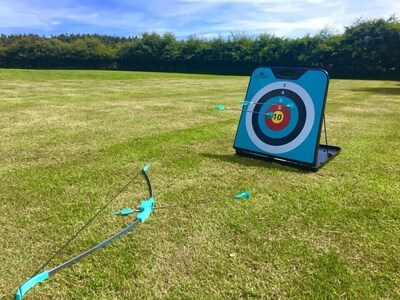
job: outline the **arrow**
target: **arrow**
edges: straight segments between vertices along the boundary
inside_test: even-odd
[[[242,104],[245,106],[249,105],[250,104],[259,105],[266,104],[264,103],[260,103],[249,101],[245,101],[246,100],[238,102]],[[279,103],[271,104],[272,105],[280,105],[285,106],[289,109],[293,109],[294,108],[294,104],[293,103],[285,104],[278,102]]]
[[[224,200],[218,199],[209,199],[207,200],[200,200],[192,202],[184,203],[184,204],[164,205],[158,205],[153,209],[167,209],[179,207],[196,206],[207,203],[214,202],[222,201],[226,201],[228,199],[222,199]],[[246,190],[244,190],[244,191],[234,196],[233,195],[233,199],[248,199],[250,198],[250,193]],[[228,198],[231,199],[232,199],[232,198]]]
[[[251,113],[265,115],[268,119],[272,119],[273,116],[273,112],[269,112],[265,113],[258,112],[251,110],[252,111],[247,111],[240,109],[238,109],[227,107],[221,104],[215,106],[213,107],[220,111],[223,110],[238,111],[240,112]]]

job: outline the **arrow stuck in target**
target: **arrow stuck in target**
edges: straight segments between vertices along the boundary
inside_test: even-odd
[[[242,112],[259,114],[264,115],[269,119],[272,119],[274,115],[274,113],[270,111],[266,113],[259,112],[251,110],[238,109],[234,108],[226,107],[226,106],[222,104],[219,104],[214,106],[215,109],[220,111],[225,110],[237,111]],[[290,103],[288,104],[276,103],[270,105],[281,105],[287,107],[288,109],[292,109],[294,108],[294,104]],[[252,104],[256,105],[265,104],[263,103],[256,103],[249,101],[239,101],[245,106]]]
[[[260,103],[249,101],[242,100],[244,101],[239,101],[239,103],[243,104],[245,106],[250,105],[248,104],[261,105],[265,103]],[[294,108],[294,104],[293,103],[285,104],[279,103],[275,103],[270,105],[283,105],[287,107],[288,109],[292,109]]]

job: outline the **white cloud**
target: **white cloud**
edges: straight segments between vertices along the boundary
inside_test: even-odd
[[[43,22],[41,17],[36,14],[29,11],[25,11],[18,3],[11,2],[10,4],[0,3],[0,28],[7,27],[13,27],[22,28],[32,26],[46,26],[46,22]]]
[[[0,3],[0,32],[2,28],[23,28],[27,29],[26,33],[31,29],[40,28],[46,31],[50,30],[54,27],[62,23],[59,19],[69,19],[75,22],[87,22],[97,18],[98,14],[81,12],[79,8],[73,8],[59,9],[47,7],[40,7],[32,6],[28,3],[23,3],[23,1],[17,2],[10,1],[6,4],[4,3]]]

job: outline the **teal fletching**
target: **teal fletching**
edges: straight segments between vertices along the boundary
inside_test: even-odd
[[[225,108],[225,106],[221,104],[214,106],[217,110],[224,110]]]
[[[237,199],[249,199],[250,197],[250,193],[246,190],[244,190],[244,191],[238,194],[236,194],[234,198]]]
[[[289,109],[293,109],[294,108],[294,104],[290,103],[291,104],[287,104],[286,107]]]

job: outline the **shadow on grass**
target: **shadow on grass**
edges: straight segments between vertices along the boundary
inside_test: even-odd
[[[292,167],[281,165],[277,163],[261,160],[253,158],[236,155],[204,153],[200,153],[201,156],[212,159],[230,163],[237,164],[247,167],[261,167],[266,168],[272,170],[278,170],[290,172],[301,173],[309,173],[308,171],[294,168]]]
[[[351,89],[351,91],[360,92],[366,92],[375,94],[392,95],[400,95],[400,87],[367,87],[363,88],[356,88]]]

